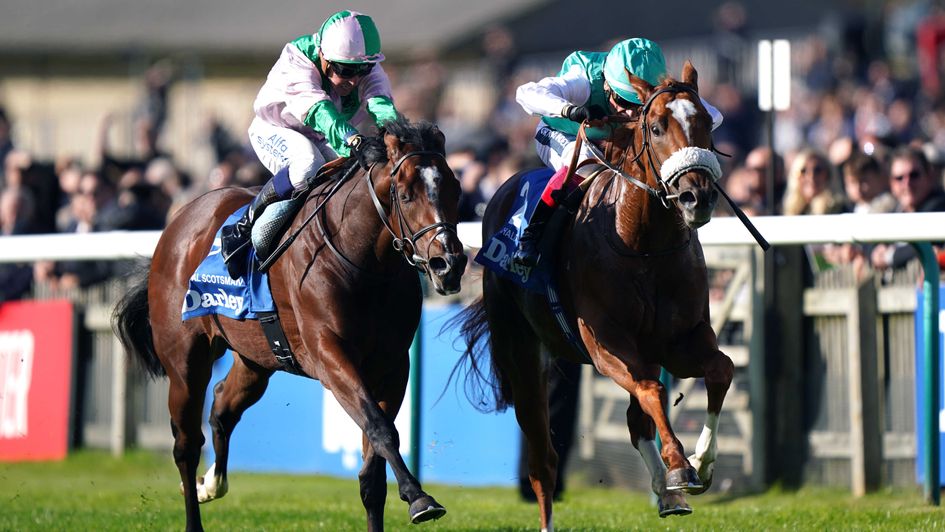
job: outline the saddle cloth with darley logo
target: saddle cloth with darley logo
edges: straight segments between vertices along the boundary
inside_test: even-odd
[[[534,267],[526,267],[512,263],[512,257],[530,218],[535,209],[548,182],[553,174],[553,170],[546,168],[529,171],[521,176],[519,190],[512,207],[509,219],[483,246],[477,254],[475,261],[499,275],[514,282],[526,289],[544,295],[547,299],[552,313],[565,338],[584,359],[590,362],[590,358],[583,344],[571,328],[558,294],[552,271],[554,262],[547,256],[555,248],[554,243],[558,236],[554,228],[556,221],[561,221],[565,212],[559,209],[549,222],[549,227],[540,245],[544,258]]]
[[[512,206],[510,218],[481,248],[474,260],[485,267],[529,290],[544,294],[551,278],[552,260],[542,260],[534,267],[521,266],[512,262],[512,256],[517,248],[520,239],[548,181],[554,172],[548,168],[542,168],[527,172],[520,177],[520,189]]]
[[[246,275],[242,279],[232,280],[223,261],[220,246],[221,238],[218,230],[208,255],[201,263],[190,279],[182,310],[182,320],[212,314],[216,314],[235,319],[257,319],[261,313],[275,312],[275,307],[269,287],[268,275],[257,270],[254,250],[250,250],[247,259]],[[247,209],[248,205],[239,209],[228,217],[223,226],[235,223]]]
[[[298,207],[291,199],[271,205],[254,225],[253,234],[254,245],[247,255],[246,273],[242,278],[235,280],[230,277],[221,253],[221,230],[217,231],[209,253],[191,277],[182,310],[182,320],[214,314],[240,320],[247,319],[259,320],[270,348],[283,370],[294,374],[305,375],[292,351],[281,325],[270,290],[268,274],[259,271],[256,254],[258,232],[267,237],[279,234],[269,225],[273,223],[282,223],[276,210]],[[248,205],[239,209],[229,216],[223,226],[235,223],[247,209]],[[265,245],[272,245],[270,239]]]

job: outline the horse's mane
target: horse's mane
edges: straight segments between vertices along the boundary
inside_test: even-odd
[[[364,158],[366,164],[383,163],[388,161],[386,145],[384,143],[384,137],[388,134],[396,136],[402,144],[409,144],[422,151],[434,151],[445,155],[444,147],[440,139],[438,127],[427,121],[419,121],[414,123],[403,117],[399,117],[395,120],[389,121],[382,126],[377,135],[364,138],[365,145],[363,149]]]

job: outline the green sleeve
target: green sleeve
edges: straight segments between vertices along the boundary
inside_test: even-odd
[[[350,148],[344,143],[347,137],[357,132],[343,117],[330,100],[324,100],[315,104],[309,111],[305,118],[304,123],[316,131],[324,135],[328,143],[336,153],[343,157],[350,156]]]
[[[375,118],[375,122],[380,128],[384,123],[398,119],[398,113],[391,99],[385,96],[377,96],[367,99],[367,109],[371,115]]]

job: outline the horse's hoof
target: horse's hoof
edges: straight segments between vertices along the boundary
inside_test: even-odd
[[[671,515],[678,515],[680,516],[692,514],[692,510],[681,493],[675,493],[669,492],[660,499],[658,505],[660,518],[664,518]]]
[[[666,489],[672,491],[682,490],[688,493],[693,493],[697,491],[700,493],[705,489],[694,468],[690,466],[667,471],[666,476]]]
[[[438,503],[429,495],[423,495],[410,504],[409,511],[411,523],[416,524],[431,520],[438,519],[446,514],[446,509]]]
[[[690,463],[697,472],[698,477],[704,486],[700,489],[696,490],[688,490],[688,493],[695,495],[701,494],[705,492],[711,487],[714,468],[714,462],[709,462],[703,463],[694,454],[688,458]]]
[[[228,480],[224,477],[218,478],[215,472],[215,465],[208,470],[206,476],[197,478],[197,493],[198,503],[206,503],[216,499],[222,498],[228,491]]]

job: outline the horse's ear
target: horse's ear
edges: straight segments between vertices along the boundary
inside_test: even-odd
[[[682,72],[682,81],[687,84],[691,86],[698,91],[698,75],[696,70],[692,64],[690,60],[686,60]]]
[[[437,126],[433,126],[433,135],[436,140],[437,146],[445,151],[445,136],[441,130]]]
[[[385,133],[383,138],[387,151],[389,160],[394,161],[398,158],[401,150],[401,144],[400,140],[395,134]]]
[[[629,81],[631,85],[635,90],[641,102],[647,102],[648,99],[653,90],[653,86],[644,79],[636,76],[625,67],[625,70],[628,76]]]

